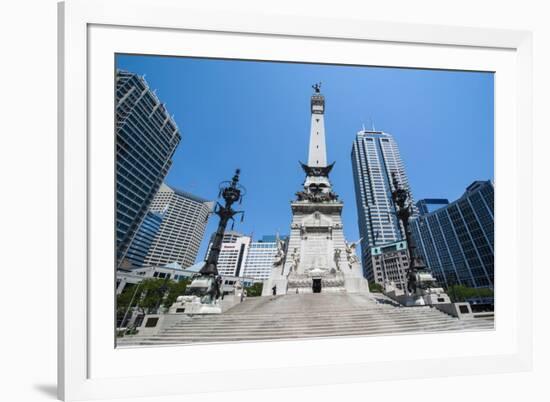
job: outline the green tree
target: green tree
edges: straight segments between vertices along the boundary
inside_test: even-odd
[[[370,282],[372,283],[369,283],[369,290],[372,292],[378,293],[382,293],[384,289],[383,289],[382,285],[379,284],[374,282]]]
[[[453,302],[462,302],[469,298],[480,297],[493,297],[494,293],[492,289],[488,288],[474,288],[463,285],[457,285],[452,285],[447,288],[447,293]]]
[[[170,282],[164,279],[148,278],[138,284],[131,287],[127,287],[117,298],[117,312],[122,315],[129,308],[137,308],[140,312],[145,314],[152,313],[159,305],[163,304],[163,301],[170,289]]]
[[[168,290],[169,280],[163,279],[158,279],[147,279],[142,282],[141,295],[142,296],[139,303],[139,307],[144,313],[149,314],[156,312],[157,307],[161,305],[166,294]]]
[[[131,286],[126,286],[121,294],[117,295],[117,302],[116,306],[118,314],[124,314],[128,308],[131,302],[134,307],[136,304],[136,298],[139,298],[139,294],[136,294],[134,298],[134,293],[139,290],[138,285],[133,285]],[[132,301],[133,296],[134,300]]]
[[[187,287],[190,282],[190,279],[184,279],[186,280],[174,281],[170,282],[168,286],[169,287],[168,292],[163,302],[165,309],[167,309],[176,301],[177,297],[183,295]]]
[[[246,288],[247,296],[248,297],[250,297],[261,296],[263,288],[263,283],[254,283],[254,284]]]

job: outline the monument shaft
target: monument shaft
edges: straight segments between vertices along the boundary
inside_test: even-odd
[[[276,294],[295,293],[307,293],[368,292],[368,283],[363,277],[359,261],[355,253],[357,243],[348,243],[344,235],[341,215],[343,204],[332,189],[329,174],[334,164],[327,164],[327,156],[324,121],[325,99],[320,90],[320,83],[313,86],[315,91],[311,98],[311,122],[308,163],[301,164],[306,175],[302,190],[296,193],[296,200],[291,202],[292,219],[285,261],[282,268],[274,267],[270,278],[264,286],[264,295],[268,295],[275,287]]]

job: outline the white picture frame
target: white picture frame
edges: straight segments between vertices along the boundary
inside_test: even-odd
[[[63,400],[156,396],[207,391],[249,389],[468,374],[495,373],[530,370],[532,362],[531,319],[532,237],[531,195],[532,191],[531,147],[532,39],[530,32],[351,20],[334,20],[274,15],[249,15],[187,8],[178,0],[137,1],[123,0],[70,0],[59,5],[59,326],[58,393]],[[108,116],[113,71],[105,69],[109,56],[117,52],[135,52],[177,55],[186,51],[197,55],[286,60],[325,61],[393,66],[495,71],[496,249],[496,269],[507,274],[497,277],[495,296],[497,309],[495,332],[481,333],[404,335],[400,340],[433,347],[383,353],[390,337],[356,338],[117,350],[112,340],[112,308],[114,298],[95,296],[112,288],[112,266],[101,265],[97,261],[109,261],[111,251],[105,230],[112,230],[112,211],[101,200],[112,200],[114,178],[112,164],[102,162],[104,155],[112,154],[112,136],[96,134],[114,131]],[[258,357],[253,366],[212,367],[203,356],[213,357],[222,353],[245,353]],[[179,352],[194,364],[181,367],[154,364],[171,355],[176,360]],[[362,52],[354,52],[358,47],[373,56],[370,63]],[[507,221],[498,218],[499,211],[507,211]]]

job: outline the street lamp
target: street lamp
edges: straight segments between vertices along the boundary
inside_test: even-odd
[[[401,187],[395,172],[392,172],[392,185],[393,183],[392,199],[396,208],[396,215],[402,223],[409,253],[409,267],[407,271],[407,291],[415,294],[417,286],[417,273],[420,271],[427,271],[427,268],[423,260],[416,252],[416,247],[411,232],[409,220],[413,212],[412,210],[411,199],[409,192]]]
[[[168,288],[167,284],[168,278],[169,277],[165,276],[163,284],[157,289],[158,297],[159,295],[155,310],[158,315],[159,313],[160,307],[162,303],[163,298]]]
[[[130,309],[131,309],[132,305],[138,290],[141,285],[142,282],[139,282],[136,286],[131,299],[128,306],[127,307],[124,315],[121,322],[121,328],[124,324],[126,319]]]
[[[240,169],[236,169],[235,174],[230,182],[226,181],[220,184],[218,197],[222,197],[225,201],[225,206],[217,202],[214,213],[220,217],[218,228],[215,234],[205,266],[200,271],[201,275],[214,276],[218,276],[217,264],[223,240],[223,236],[229,220],[233,220],[236,215],[241,215],[241,223],[244,217],[244,211],[236,211],[232,209],[232,205],[237,201],[242,202],[242,198],[246,194],[246,190],[243,186],[239,184]]]
[[[220,220],[205,264],[199,272],[199,276],[196,277],[191,285],[202,282],[208,284],[203,303],[207,301],[212,304],[218,299],[224,295],[221,286],[221,278],[218,272],[217,266],[226,227],[230,220],[234,221],[235,216],[241,215],[241,223],[244,217],[244,211],[238,211],[231,208],[235,202],[241,203],[246,190],[243,186],[239,184],[240,169],[236,169],[235,173],[231,181],[220,182],[218,198],[222,198],[225,202],[223,206],[220,202],[217,202],[213,213],[219,216]]]

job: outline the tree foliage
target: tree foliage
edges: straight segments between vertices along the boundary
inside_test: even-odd
[[[185,280],[176,282],[176,281],[154,278],[148,278],[136,285],[127,287],[124,290],[121,294],[117,296],[117,312],[123,314],[130,307],[137,308],[141,313],[148,314],[156,312],[158,307],[169,308],[175,301],[177,297],[183,294],[189,281]]]
[[[249,287],[246,288],[247,296],[248,297],[250,297],[261,296],[263,288],[263,283],[255,283]]]
[[[132,298],[137,285],[132,286],[126,286],[121,294],[117,295],[117,299],[116,308],[118,314],[124,314],[128,308],[131,302],[134,307],[136,305],[135,300],[132,303]]]
[[[478,297],[493,297],[494,293],[492,289],[486,288],[476,288],[468,287],[464,285],[452,285],[447,288],[447,293],[453,302],[462,302],[468,299]]]
[[[374,282],[370,282],[372,283],[369,283],[369,290],[372,292],[378,293],[382,293],[384,289],[383,289],[382,285],[379,284]]]
[[[170,282],[168,292],[163,302],[164,308],[168,308],[176,301],[177,297],[183,295],[187,287],[190,282],[190,278],[185,280],[175,281]]]

